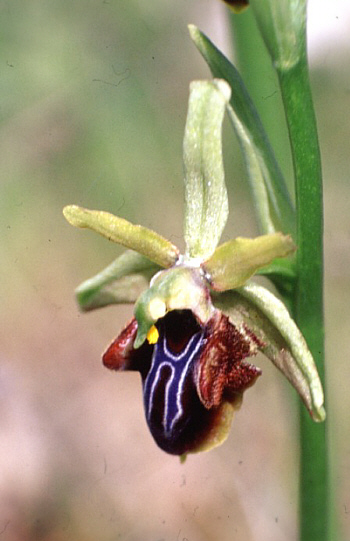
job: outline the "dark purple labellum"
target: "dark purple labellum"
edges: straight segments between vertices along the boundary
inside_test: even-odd
[[[223,0],[225,3],[229,5],[234,12],[239,13],[245,9],[249,4],[249,0]]]
[[[229,323],[227,318],[218,312],[207,326],[201,327],[189,310],[170,312],[157,322],[159,337],[155,346],[146,342],[138,349],[133,349],[132,345],[136,335],[137,324],[134,319],[113,343],[103,357],[104,364],[110,368],[118,370],[138,370],[141,374],[143,385],[144,403],[146,419],[151,432],[159,447],[171,454],[179,455],[202,448],[209,436],[212,440],[223,423],[223,405],[228,402],[232,404],[240,401],[243,391],[252,384],[260,373],[259,369],[241,361],[249,354],[254,354],[250,342]]]
[[[169,441],[174,446],[176,440],[181,439],[180,434],[190,422],[190,417],[187,412],[190,400],[192,409],[195,404],[191,395],[195,390],[193,383],[193,364],[199,356],[203,347],[204,332],[200,331],[192,336],[184,349],[177,353],[171,350],[164,330],[160,324],[161,330],[160,337],[153,350],[151,367],[143,383],[145,414],[151,431],[156,433],[161,445],[169,448]]]

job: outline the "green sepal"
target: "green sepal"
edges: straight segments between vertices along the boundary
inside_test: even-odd
[[[184,233],[186,245],[186,256],[190,258],[197,258],[206,259],[214,252],[226,223],[228,215],[228,202],[224,176],[224,170],[222,152],[222,125],[225,109],[231,94],[231,89],[225,81],[216,80],[212,81],[195,81],[191,83],[188,111],[183,146],[184,175],[185,185],[185,214]]]
[[[308,409],[314,421],[320,422],[325,420],[324,399],[322,386],[314,360],[305,340],[285,306],[279,299],[264,287],[251,283],[237,290],[213,295],[214,304],[230,317],[231,322],[247,332],[252,331],[263,344],[260,349],[288,379],[297,391]]]
[[[225,79],[229,84],[232,90],[228,114],[239,141],[246,165],[248,177],[253,198],[260,230],[264,234],[280,231],[291,234],[295,237],[296,224],[294,208],[283,176],[259,116],[240,75],[232,64],[196,26],[189,25],[190,36],[207,63],[214,77]]]
[[[142,291],[148,287],[149,281],[154,274],[159,271],[161,267],[152,262],[147,258],[131,250],[127,250],[103,270],[96,275],[85,281],[75,291],[77,301],[81,310],[85,311],[89,311],[112,304],[133,303],[137,300]]]
[[[77,227],[90,229],[100,234],[110,240],[133,250],[141,254],[161,267],[166,268],[170,267],[175,264],[179,255],[179,251],[177,247],[157,233],[143,226],[132,224],[124,219],[103,211],[90,210],[73,205],[64,207],[63,213],[68,222],[72,225]]]
[[[206,274],[212,288],[217,291],[224,291],[240,287],[260,269],[265,267],[277,258],[285,257],[294,252],[295,246],[291,237],[279,233],[275,233],[270,235],[265,235],[252,239],[239,237],[225,243],[218,247],[212,256],[201,265]]]
[[[198,320],[200,324],[205,324],[213,314],[214,308],[211,302],[206,282],[199,268],[191,268],[183,266],[179,266],[171,269],[159,272],[153,279],[149,288],[141,294],[135,305],[134,313],[138,323],[138,329],[136,338],[134,344],[135,349],[140,347],[145,340],[150,329],[159,319],[165,316],[168,311],[175,310],[191,310]]]

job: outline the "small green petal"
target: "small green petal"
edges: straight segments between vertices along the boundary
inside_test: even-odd
[[[135,348],[140,347],[145,340],[150,329],[153,325],[169,311],[190,309],[198,319],[200,323],[204,324],[213,315],[214,311],[205,282],[198,268],[197,269],[179,266],[171,269],[159,272],[154,278],[149,289],[143,292],[136,303],[134,311],[138,324],[138,330],[134,345]]]
[[[314,420],[318,422],[324,421],[325,417],[323,390],[313,358],[304,338],[283,303],[264,287],[251,283],[237,290],[215,295],[213,299],[215,306],[221,309],[229,316],[231,321],[240,328],[252,331],[264,344],[261,350],[282,372],[296,389]]]
[[[231,89],[225,81],[219,80],[212,81],[196,81],[191,83],[188,113],[186,123],[183,147],[183,154],[185,177],[185,193],[186,205],[184,230],[185,228],[186,255],[191,258],[207,258],[214,252],[226,223],[228,215],[228,203],[225,183],[222,150],[222,135],[221,131],[225,108],[231,94]]]
[[[223,291],[240,287],[261,268],[265,267],[275,259],[290,255],[295,250],[295,246],[290,236],[286,236],[279,233],[261,236],[254,239],[242,238],[237,238],[227,242],[218,247],[210,259],[205,262],[202,266],[209,279],[212,289],[219,291]]]
[[[145,257],[135,252],[129,250],[125,252],[98,274],[83,282],[76,290],[76,297],[80,308],[84,311],[88,311],[112,304],[129,303],[135,302],[142,291],[148,287],[149,281],[153,274],[160,270],[160,267]]]
[[[172,243],[148,228],[138,225],[134,225],[122,218],[117,217],[107,212],[101,211],[90,210],[73,205],[64,207],[63,214],[69,223],[77,227],[90,229],[100,234],[110,240],[133,250],[145,256],[152,261],[162,267],[167,268],[174,265],[179,255],[178,249]]]

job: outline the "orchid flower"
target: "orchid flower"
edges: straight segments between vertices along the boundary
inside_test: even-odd
[[[172,243],[153,231],[105,212],[84,209],[73,205],[65,207],[64,216],[74,226],[91,229],[128,249],[103,271],[80,285],[76,291],[78,302],[82,310],[87,311],[111,304],[134,303],[134,316],[109,347],[103,357],[104,365],[113,370],[133,370],[141,373],[146,421],[158,446],[170,454],[180,455],[210,449],[222,443],[228,435],[234,411],[240,407],[244,391],[253,385],[262,371],[247,361],[260,351],[278,367],[295,388],[315,421],[323,421],[325,417],[322,388],[312,356],[303,337],[282,301],[266,288],[251,281],[253,274],[267,272],[285,258],[291,258],[296,248],[291,237],[276,231],[253,239],[237,238],[218,246],[228,215],[228,204],[223,167],[221,130],[225,109],[229,107],[231,89],[226,81],[215,79],[191,83],[189,105],[183,146],[186,208],[184,230],[186,250],[183,255]]]

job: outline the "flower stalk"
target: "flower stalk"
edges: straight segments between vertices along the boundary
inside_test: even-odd
[[[306,43],[306,0],[251,0],[250,4],[278,77],[288,130],[294,170],[297,232],[296,278],[289,293],[291,309],[315,359],[323,386],[325,385],[323,293],[323,216],[321,163],[316,124],[309,79]],[[313,425],[301,410],[300,420],[300,541],[315,539],[326,541],[329,537],[329,488],[326,431],[325,425]],[[244,49],[239,54],[244,58]],[[239,17],[234,23],[239,25]]]
[[[306,56],[302,55],[295,66],[289,71],[277,69],[290,137],[294,169],[297,213],[298,249],[296,264],[297,268],[297,276],[294,305],[296,319],[313,353],[323,385],[325,386],[324,312],[323,305],[323,207],[321,162],[318,142],[317,129],[311,94]],[[313,538],[326,541],[329,535],[329,492],[326,426],[316,427],[309,423],[301,410],[300,417],[300,438],[301,444],[300,479],[301,541]]]

